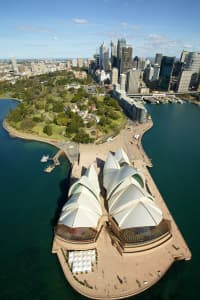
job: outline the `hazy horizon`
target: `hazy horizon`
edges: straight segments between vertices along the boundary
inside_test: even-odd
[[[181,51],[184,49],[191,51],[200,51],[200,44],[198,32],[195,28],[200,28],[199,9],[200,11],[200,2],[196,0],[191,3],[187,1],[175,0],[170,0],[166,3],[162,3],[157,0],[128,0],[124,1],[116,0],[103,0],[97,3],[91,0],[75,0],[71,2],[60,0],[56,2],[48,0],[29,2],[22,0],[17,2],[12,0],[1,3],[0,18],[1,22],[0,31],[0,40],[1,44],[0,53],[0,58],[6,59],[14,56],[18,59],[27,58],[46,58],[91,57],[98,51],[100,44],[104,41],[108,47],[112,38],[115,41],[122,37],[126,38],[128,44],[133,45],[133,56],[137,55],[141,57],[153,57],[157,51],[166,55],[180,57]]]

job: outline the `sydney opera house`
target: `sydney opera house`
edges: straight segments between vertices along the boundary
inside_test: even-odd
[[[113,153],[109,152],[103,167],[99,171],[96,165],[91,164],[80,179],[71,185],[68,195],[68,200],[62,209],[58,223],[56,227],[52,253],[56,253],[65,275],[72,287],[85,296],[95,299],[121,299],[139,293],[156,283],[164,274],[176,259],[189,259],[189,254],[184,256],[181,249],[182,245],[186,246],[182,237],[177,228],[166,207],[163,203],[156,200],[151,189],[150,184],[140,170],[130,164],[129,159],[122,148]]]

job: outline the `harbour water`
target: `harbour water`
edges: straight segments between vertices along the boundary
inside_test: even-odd
[[[2,127],[2,121],[9,109],[17,105],[15,101],[0,100],[0,202],[1,206],[0,213],[1,242],[0,253],[0,299],[7,300],[33,300],[48,299],[52,300],[67,299],[87,299],[76,293],[67,283],[55,255],[51,255],[51,249],[53,237],[53,228],[56,218],[56,213],[66,197],[66,188],[68,183],[69,167],[67,161],[63,159],[61,165],[48,175],[43,172],[44,165],[40,163],[40,159],[43,154],[52,155],[57,152],[55,148],[43,143],[33,142],[10,138]],[[200,107],[188,104],[169,104],[167,105],[152,105],[148,107],[154,122],[154,127],[143,137],[143,145],[147,153],[152,160],[154,166],[150,171],[185,238],[193,254],[192,260],[188,262],[177,262],[173,266],[159,283],[145,292],[130,299],[149,300],[169,300],[195,299],[198,285],[198,268],[200,261],[198,254],[200,251],[198,219],[198,215],[200,210],[198,184],[200,161],[200,139],[198,138],[200,130]]]

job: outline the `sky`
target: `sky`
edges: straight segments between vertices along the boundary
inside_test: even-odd
[[[137,55],[141,57],[152,57],[157,53],[162,53],[165,55],[180,57],[181,51],[184,49],[191,51],[200,51],[200,0],[195,0],[191,1],[185,0],[97,0],[7,0],[5,1],[1,0],[0,7],[0,58],[9,58],[13,56],[17,58],[73,58],[77,57],[90,58],[99,50],[99,47],[104,41],[109,47],[111,39],[117,42],[117,38],[125,38],[128,44],[133,45],[133,56]]]

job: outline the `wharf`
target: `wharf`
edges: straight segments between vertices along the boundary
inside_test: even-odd
[[[55,155],[53,158],[49,158],[48,160],[52,160],[53,162],[53,164],[48,166],[44,169],[44,172],[49,173],[51,173],[55,168],[55,167],[60,165],[60,163],[59,158],[62,153],[63,155],[63,151],[64,150],[60,149],[59,150]]]

